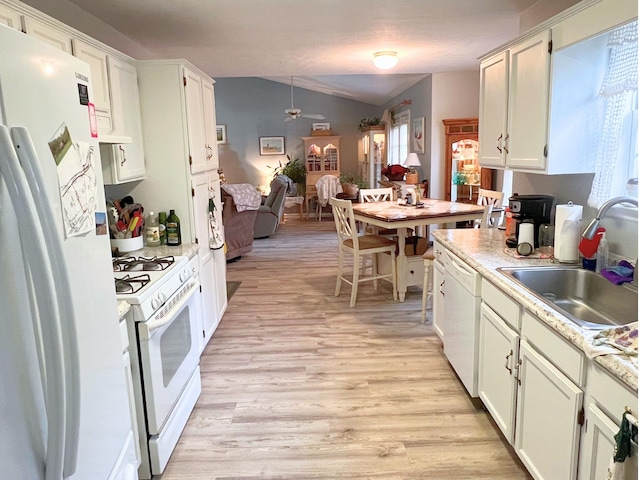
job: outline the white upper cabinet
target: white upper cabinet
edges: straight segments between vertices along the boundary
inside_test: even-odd
[[[91,73],[91,80],[93,96],[91,100],[95,107],[98,123],[98,131],[99,135],[107,135],[111,133],[113,128],[111,113],[111,105],[107,58],[108,56],[106,52],[94,46],[77,39],[73,39],[73,52],[75,56],[89,64]]]
[[[542,172],[546,167],[546,137],[547,129],[550,55],[549,51],[550,31],[546,30],[486,59],[481,62],[479,141],[479,156],[481,165],[487,167],[501,167]]]
[[[22,15],[18,12],[11,8],[0,4],[0,25],[4,25],[17,30],[22,30]]]
[[[184,72],[184,78],[190,157],[191,174],[194,174],[218,168],[218,161],[215,128],[214,94],[213,85],[210,80],[185,67]]]
[[[25,32],[29,35],[40,39],[72,55],[72,36],[61,29],[56,28],[40,20],[25,16],[24,21]]]

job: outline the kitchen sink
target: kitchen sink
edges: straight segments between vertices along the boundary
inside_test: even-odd
[[[627,285],[616,286],[597,273],[576,267],[558,266],[548,267],[522,267],[498,268],[498,271],[512,279],[538,298],[567,317],[583,329],[599,329],[636,322],[638,318],[638,295],[637,288]]]

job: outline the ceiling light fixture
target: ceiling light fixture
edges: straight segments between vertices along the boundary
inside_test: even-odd
[[[395,66],[398,61],[397,52],[393,51],[382,51],[374,53],[374,57],[373,62],[376,67],[382,69],[389,69]]]

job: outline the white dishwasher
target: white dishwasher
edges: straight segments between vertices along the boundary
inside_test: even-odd
[[[447,266],[445,273],[444,298],[445,302],[443,332],[444,352],[466,389],[472,397],[478,397],[478,339],[481,297],[481,276],[463,261],[446,249],[444,252],[447,257]]]

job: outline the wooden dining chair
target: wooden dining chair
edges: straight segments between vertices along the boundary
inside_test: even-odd
[[[396,267],[396,245],[393,240],[379,235],[371,234],[358,235],[351,201],[334,198],[330,199],[339,242],[338,272],[336,281],[335,296],[339,296],[342,280],[352,286],[350,302],[350,307],[354,307],[356,302],[358,285],[366,281],[373,281],[377,291],[378,280],[384,280],[392,283],[393,295],[394,300],[397,300]],[[391,274],[379,274],[376,253],[388,253],[391,257]],[[360,258],[366,255],[372,255],[372,270],[371,275],[363,275],[360,271]],[[352,254],[353,260],[352,276],[350,280],[345,274],[345,254]]]
[[[497,226],[502,222],[502,214],[499,219],[494,219],[491,217],[493,209],[502,209],[503,205],[504,192],[501,192],[484,189],[479,189],[478,199],[477,204],[485,207],[490,206],[490,210],[485,208],[485,215],[483,215],[482,219],[474,221],[474,228],[481,228]]]

